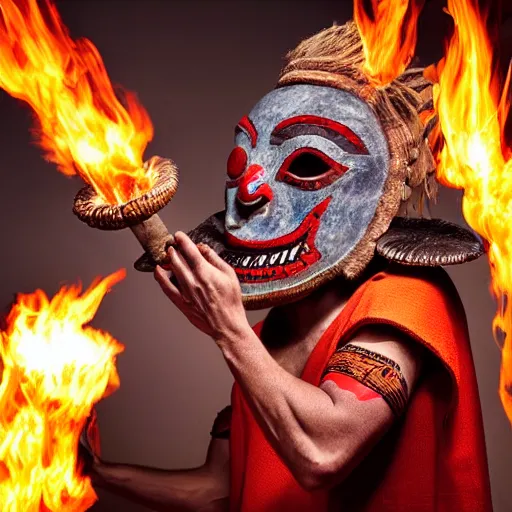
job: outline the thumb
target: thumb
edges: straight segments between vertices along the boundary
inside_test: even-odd
[[[97,420],[97,414],[95,409],[93,408],[90,415],[87,419],[81,434],[80,438],[80,442],[83,447],[91,456],[96,457],[100,455],[100,439],[99,428]]]

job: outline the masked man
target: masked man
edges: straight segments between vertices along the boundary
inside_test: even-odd
[[[455,289],[440,266],[468,261],[483,254],[481,243],[464,228],[419,216],[423,197],[435,194],[434,163],[428,140],[436,124],[432,109],[431,85],[419,69],[410,69],[387,87],[374,88],[362,72],[363,56],[361,41],[354,23],[328,29],[305,41],[290,53],[275,90],[266,95],[236,127],[236,145],[228,159],[225,212],[213,216],[189,235],[178,233],[169,254],[171,277],[159,267],[155,275],[163,291],[197,328],[210,336],[219,347],[235,379],[230,406],[218,415],[204,466],[186,471],[167,471],[104,462],[90,451],[87,465],[94,483],[157,510],[224,510],[258,512],[351,510],[372,512],[491,511],[489,484],[479,401],[464,311]],[[246,320],[245,308],[273,307],[264,322],[252,329]]]

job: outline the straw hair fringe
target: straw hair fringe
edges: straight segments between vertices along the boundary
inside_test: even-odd
[[[437,191],[435,176],[435,162],[429,145],[428,134],[435,119],[432,102],[432,83],[425,78],[422,68],[410,68],[387,86],[375,87],[363,72],[364,59],[363,46],[357,27],[353,21],[341,26],[335,25],[303,41],[292,51],[288,53],[277,87],[303,83],[339,88],[354,94],[367,103],[375,113],[387,137],[390,155],[390,165],[388,177],[374,217],[365,235],[348,257],[332,270],[333,274],[341,273],[350,278],[356,278],[373,258],[376,242],[389,227],[391,221],[400,211],[409,214],[421,214],[425,198],[434,199]],[[404,197],[405,189],[413,192]]]

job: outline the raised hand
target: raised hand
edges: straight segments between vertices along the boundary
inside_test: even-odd
[[[164,292],[169,298],[198,329],[210,336],[217,342],[227,337],[238,335],[249,327],[242,301],[241,291],[238,279],[232,267],[223,260],[210,248],[203,244],[195,245],[186,234],[178,231],[175,235],[176,245],[168,249],[169,264],[166,268],[171,271],[176,281],[176,285],[172,282],[163,268],[157,267],[155,271],[155,277]]]

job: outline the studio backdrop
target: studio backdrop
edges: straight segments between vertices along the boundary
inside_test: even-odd
[[[93,326],[108,330],[127,347],[118,360],[121,388],[98,406],[103,455],[107,460],[167,468],[193,467],[203,462],[211,425],[216,413],[229,403],[232,378],[215,344],[190,325],[161,292],[152,275],[137,272],[131,267],[142,251],[130,231],[107,233],[88,228],[71,213],[73,198],[81,182],[63,176],[41,158],[41,151],[31,143],[32,120],[30,110],[2,92],[0,96],[0,232],[2,236],[0,270],[0,303],[7,305],[16,292],[29,292],[39,287],[53,295],[63,282],[83,281],[87,286],[97,274],[103,276],[126,266],[128,277],[105,298]],[[87,36],[99,49],[112,81],[136,92],[152,118],[155,134],[146,154],[173,158],[180,170],[179,192],[160,215],[171,231],[192,229],[213,212],[223,209],[226,161],[233,144],[234,126],[262,96],[274,87],[285,56],[300,40],[336,22],[343,23],[351,17],[352,2],[340,0],[86,0],[57,2],[58,8],[73,37]],[[490,280],[486,258],[449,269],[466,307],[483,411],[495,512],[511,511],[512,433],[497,394],[500,353],[490,330],[496,305],[487,290]],[[419,51],[420,64],[428,64],[441,56],[443,34],[447,25],[440,1],[428,2],[420,22]],[[460,193],[442,189],[431,214],[463,225]],[[139,512],[145,509],[100,491],[100,501],[91,509],[97,512],[110,511]],[[251,322],[259,320],[265,312],[250,313]]]

